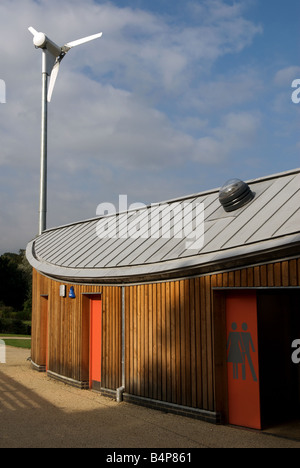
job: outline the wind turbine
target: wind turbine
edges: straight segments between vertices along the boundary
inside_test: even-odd
[[[44,33],[36,31],[33,27],[28,27],[33,36],[33,43],[36,48],[41,48],[43,53],[42,68],[42,101],[41,146],[41,166],[40,189],[39,220],[39,236],[46,228],[47,198],[47,135],[48,113],[48,104],[51,100],[53,91],[60,67],[60,63],[70,49],[74,47],[96,39],[101,37],[103,33],[100,33],[77,40],[68,43],[61,47],[56,44],[45,35]],[[48,78],[50,75],[50,82],[48,88]]]

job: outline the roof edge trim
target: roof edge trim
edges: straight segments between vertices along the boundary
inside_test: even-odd
[[[121,284],[124,283],[130,283],[145,279],[147,276],[151,282],[151,279],[169,277],[171,278],[183,276],[189,271],[200,269],[208,274],[218,266],[223,265],[223,269],[229,266],[234,270],[234,264],[238,265],[242,262],[245,265],[254,259],[260,260],[264,255],[273,253],[291,252],[294,256],[297,252],[300,256],[300,234],[296,235],[288,236],[290,243],[286,243],[286,236],[280,239],[265,241],[258,250],[256,243],[249,246],[242,246],[233,248],[225,252],[220,251],[209,254],[197,256],[189,259],[178,259],[160,263],[125,267],[93,269],[71,268],[57,266],[38,260],[34,253],[34,241],[30,242],[26,249],[26,255],[31,266],[41,273],[56,279],[69,280],[73,282],[82,283],[94,282],[105,283],[112,282]]]

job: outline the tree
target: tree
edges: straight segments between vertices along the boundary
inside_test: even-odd
[[[9,253],[3,254],[0,258],[0,301],[4,303],[4,305],[13,307],[17,311],[23,311],[25,301],[30,301],[31,293],[31,269],[26,259],[24,250],[20,250],[19,254]]]

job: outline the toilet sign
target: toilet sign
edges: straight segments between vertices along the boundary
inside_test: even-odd
[[[248,324],[244,322],[241,327],[241,330],[239,331],[237,323],[233,322],[231,326],[231,331],[229,332],[227,346],[228,355],[227,362],[233,364],[233,379],[237,379],[242,378],[245,382],[246,378],[246,365],[247,363],[253,379],[257,383],[257,376],[254,367],[252,358],[252,354],[256,352],[253,342],[251,334],[248,330]],[[241,364],[241,372],[239,378],[239,364]]]
[[[228,293],[226,300],[227,355],[228,396],[229,422],[232,424],[261,430],[260,403],[259,372],[258,347],[257,324],[257,301],[255,292],[240,293]]]

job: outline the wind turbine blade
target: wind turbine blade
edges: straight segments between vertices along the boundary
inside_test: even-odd
[[[74,41],[68,43],[63,47],[66,47],[68,49],[85,43],[96,39],[101,37],[102,36],[102,32],[91,36],[90,36]]]
[[[48,102],[51,102],[51,100],[54,88],[58,74],[60,65],[60,60],[57,60],[52,70],[50,77],[49,87],[48,90],[48,94],[47,98]]]
[[[29,27],[28,29],[32,34],[34,36],[38,34],[38,30],[37,32],[33,27]]]

